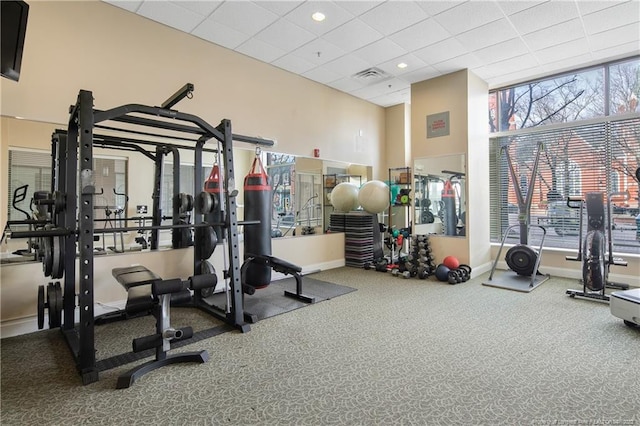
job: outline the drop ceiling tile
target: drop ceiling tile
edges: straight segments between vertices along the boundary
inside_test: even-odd
[[[594,59],[598,59],[604,61],[619,59],[631,56],[637,55],[640,49],[637,41],[633,41],[635,42],[630,42],[618,44],[614,46],[610,46],[604,49],[592,52]]]
[[[574,19],[578,17],[578,13],[575,1],[549,1],[535,6],[516,13],[509,16],[509,18],[517,30],[521,34],[526,34],[554,25]]]
[[[143,2],[141,1],[130,1],[110,0],[103,0],[104,2],[112,5],[132,12],[136,12],[136,11],[140,6]]]
[[[427,80],[441,75],[442,74],[430,66],[426,66],[417,70],[411,71],[400,76],[398,78],[410,84],[413,84],[418,82]]]
[[[364,84],[350,77],[343,77],[325,84],[331,87],[344,92],[348,92],[356,90],[364,87]]]
[[[582,16],[586,28],[589,35],[637,22],[640,20],[640,2],[636,1],[630,1],[615,6]]]
[[[638,23],[631,24],[595,34],[589,37],[589,44],[592,51],[596,51],[608,48],[608,47],[617,45],[621,39],[629,42],[636,41],[636,47],[635,52],[636,54],[640,52],[640,24]]]
[[[286,1],[267,1],[259,0],[254,3],[276,14],[281,17],[285,15],[303,3],[302,1],[284,0]]]
[[[558,25],[551,26],[525,35],[522,38],[532,51],[539,50],[563,43],[585,37],[583,25],[581,19],[574,19]]]
[[[586,39],[580,39],[572,41],[563,44],[536,51],[534,54],[538,59],[540,64],[544,64],[556,62],[566,58],[569,58],[585,54],[590,52],[588,43]]]
[[[347,23],[322,36],[322,38],[333,44],[342,48],[346,51],[352,51],[381,39],[384,36],[357,18]]]
[[[210,17],[213,21],[224,25],[242,33],[253,35],[279,19],[277,15],[262,8],[254,3],[246,1],[239,1],[237,2],[226,2],[216,9]]]
[[[513,39],[487,47],[473,52],[480,61],[484,64],[489,64],[505,60],[514,57],[529,53],[529,50],[523,41],[519,38],[513,38]]]
[[[599,11],[603,9],[609,8],[616,5],[621,2],[618,0],[614,1],[608,0],[602,1],[578,1],[577,6],[581,14],[584,15]]]
[[[505,18],[503,18],[492,22],[463,33],[456,35],[456,39],[458,40],[466,47],[470,50],[476,50],[506,41],[518,36],[517,32],[513,28],[509,21]]]
[[[431,16],[435,16],[460,4],[464,3],[466,0],[462,1],[418,1],[417,4],[425,11]]]
[[[575,56],[568,58],[563,58],[557,61],[543,64],[542,68],[549,72],[556,73],[572,70],[583,67],[588,64],[592,61],[592,57],[591,53],[584,53],[584,54]]]
[[[302,74],[312,69],[317,66],[315,64],[300,57],[293,54],[287,54],[270,63],[273,65],[291,72],[297,74]]]
[[[369,68],[372,67],[370,63],[359,58],[351,55],[347,55],[342,57],[328,63],[323,66],[327,69],[335,72],[343,76],[351,76],[354,74]]]
[[[541,78],[548,74],[540,67],[532,67],[528,69],[516,71],[486,80],[491,90],[508,86],[516,85],[529,80]]]
[[[192,11],[202,16],[207,17],[217,8],[224,2],[222,1],[184,1],[176,1],[172,2],[182,7]]]
[[[330,1],[306,1],[286,15],[284,18],[316,35],[321,35],[330,31],[354,18],[354,15]],[[321,22],[314,21],[311,17],[314,12],[322,12],[325,16],[325,20]]]
[[[236,51],[264,62],[269,63],[282,56],[286,53],[285,51],[255,38],[250,38],[235,49]]]
[[[323,84],[327,84],[335,81],[340,79],[341,75],[322,67],[318,67],[308,71],[303,74],[304,77]]]
[[[399,76],[422,68],[428,65],[423,61],[414,55],[410,54],[406,54],[395,58],[391,60],[377,65],[377,68],[381,69],[387,73],[395,76]],[[397,67],[398,63],[403,63],[407,64],[407,67],[402,69]]]
[[[364,13],[373,8],[378,6],[385,1],[346,1],[340,0],[335,2],[337,4],[354,15],[354,16],[358,16]]]
[[[503,1],[498,1],[496,2],[506,15],[508,16],[527,9],[531,8],[547,1],[548,0],[528,1],[521,1],[505,0]]]
[[[406,90],[410,85],[404,81],[395,79],[392,79],[377,83],[349,92],[351,94],[360,98],[369,99],[377,97],[400,90]]]
[[[482,71],[497,76],[501,76],[533,68],[539,68],[539,63],[535,56],[531,54],[527,54],[491,64],[485,66]]]
[[[437,63],[463,55],[469,53],[465,47],[460,42],[454,38],[450,38],[431,45],[413,52],[413,54],[424,61],[428,64],[432,64]]]
[[[427,19],[389,36],[389,38],[410,52],[438,42],[451,37],[450,33],[437,22],[433,19]]]
[[[407,51],[392,41],[386,38],[384,38],[353,52],[353,54],[357,56],[371,64],[376,65],[387,61],[391,59],[408,53]]]
[[[480,1],[475,2],[471,1],[459,5],[443,12],[433,18],[445,28],[453,35],[458,34],[494,21],[504,17],[503,12],[494,2]]]
[[[203,16],[170,2],[161,2],[145,1],[136,12],[140,15],[166,25],[188,33],[192,31],[196,26],[204,20]]]
[[[318,38],[293,51],[292,53],[316,65],[320,65],[329,62],[342,56],[346,53],[344,50],[331,43],[321,38]]]
[[[249,39],[250,36],[235,30],[224,25],[216,22],[208,18],[194,29],[191,33],[196,36],[229,49],[234,49],[242,43]]]
[[[392,34],[418,22],[428,18],[428,14],[414,2],[404,1],[396,1],[392,2],[387,2],[364,13],[359,18],[376,30],[386,35]]]
[[[275,46],[278,46],[286,51],[291,51],[316,38],[314,34],[286,20],[282,19],[277,21],[256,35],[256,37],[263,41]]]
[[[477,67],[482,66],[482,63],[475,55],[470,53],[438,63],[432,64],[433,68],[442,73],[442,74],[446,74],[463,69],[473,69]]]

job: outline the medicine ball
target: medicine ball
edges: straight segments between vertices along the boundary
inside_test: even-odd
[[[450,269],[457,269],[460,265],[459,261],[456,257],[452,256],[446,256],[443,260],[442,264],[446,266]]]
[[[435,274],[436,278],[440,281],[447,282],[448,280],[448,276],[450,269],[450,268],[443,264],[439,264],[436,269]]]

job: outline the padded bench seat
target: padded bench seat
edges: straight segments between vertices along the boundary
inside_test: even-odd
[[[157,275],[142,265],[128,267],[114,268],[112,272],[113,277],[126,289],[128,295],[125,310],[128,314],[133,314],[148,311],[152,308],[155,302],[152,292],[152,282],[162,279]]]

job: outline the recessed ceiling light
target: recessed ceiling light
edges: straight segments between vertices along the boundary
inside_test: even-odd
[[[316,12],[312,14],[312,19],[317,22],[321,22],[321,21],[325,20],[325,16],[323,13],[319,12]]]
[[[402,62],[402,63],[397,64],[397,67],[401,69],[403,69],[407,67],[408,65],[406,63]]]

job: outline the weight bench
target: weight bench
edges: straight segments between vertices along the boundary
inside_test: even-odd
[[[170,307],[172,302],[182,302],[191,300],[191,294],[190,290],[199,291],[206,288],[215,287],[218,277],[214,274],[205,274],[193,276],[186,281],[175,279],[164,280],[154,273],[143,266],[133,266],[112,269],[112,275],[127,291],[128,295],[125,310],[106,322],[135,317],[151,313],[156,319],[156,333],[134,339],[132,343],[133,352],[139,352],[150,349],[156,349],[155,359],[134,368],[118,378],[116,388],[127,388],[133,384],[136,379],[153,370],[170,364],[186,362],[193,362],[204,363],[210,358],[206,350],[194,352],[185,352],[173,355],[167,355],[172,342],[193,337],[193,330],[189,326],[178,329],[172,328],[170,324]]]
[[[316,298],[302,294],[302,282],[301,267],[272,256],[247,253],[245,256],[245,261],[242,266],[241,272],[243,292],[252,296],[255,292],[256,288],[245,282],[246,271],[251,263],[263,265],[269,267],[273,270],[288,275],[292,275],[296,281],[296,293],[285,290],[284,295],[307,303],[315,303]]]

